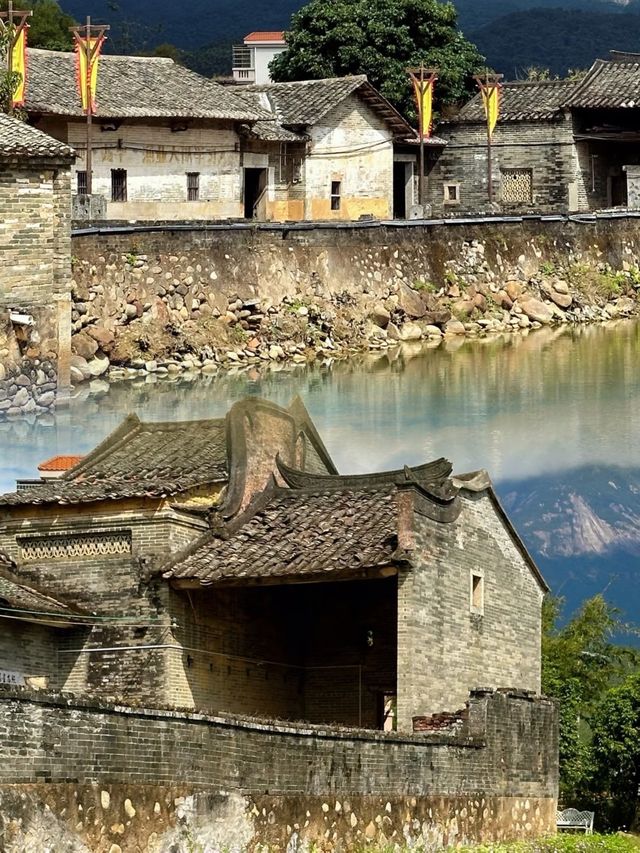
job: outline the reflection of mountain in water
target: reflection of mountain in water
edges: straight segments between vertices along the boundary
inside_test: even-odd
[[[566,597],[568,610],[573,610],[584,598],[604,591],[607,599],[621,608],[628,618],[636,620],[640,609],[640,468],[624,468],[612,466],[594,465],[516,482],[502,482],[499,490],[506,509],[538,562],[554,592]]]

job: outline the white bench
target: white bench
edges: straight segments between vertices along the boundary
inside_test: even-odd
[[[593,833],[594,812],[584,811],[579,811],[573,808],[569,808],[562,811],[557,811],[557,815],[556,822],[558,831],[581,831],[588,835]]]

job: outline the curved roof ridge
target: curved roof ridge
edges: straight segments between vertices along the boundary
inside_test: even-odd
[[[336,474],[330,475],[314,474],[295,469],[285,464],[278,454],[276,461],[279,472],[290,489],[297,490],[315,488],[322,490],[334,490],[338,488],[349,488],[354,489],[416,482],[421,483],[436,483],[448,479],[452,473],[453,467],[449,460],[443,457],[428,463],[418,466],[381,472],[362,474]]]

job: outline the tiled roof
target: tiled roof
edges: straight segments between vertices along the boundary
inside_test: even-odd
[[[500,113],[499,121],[551,120],[559,114],[578,84],[575,80],[556,80],[552,81],[520,81],[504,83],[501,90]],[[445,124],[486,122],[485,113],[481,97],[479,93],[466,104],[454,118],[441,123]]]
[[[51,458],[38,465],[38,471],[51,472],[66,471],[78,464],[84,457],[79,455],[59,455]]]
[[[390,103],[369,83],[364,75],[335,78],[246,86],[242,91],[248,95],[255,94],[266,95],[277,122],[283,126],[297,128],[316,125],[332,110],[346,98],[355,93],[364,100],[371,109],[379,115],[398,136],[409,137],[416,134],[411,127]]]
[[[177,579],[196,578],[204,584],[253,579],[282,578],[304,574],[308,575],[335,576],[388,563],[397,547],[397,510],[392,486],[378,489],[357,491],[347,489],[334,491],[302,492],[279,488],[264,507],[257,512],[234,534],[228,537],[209,534],[183,559],[172,567],[166,576]]]
[[[640,55],[635,60],[631,57],[621,57],[621,61],[611,61],[597,60],[587,74],[566,100],[567,106],[574,108],[640,108]]]
[[[58,616],[80,616],[80,612],[57,600],[31,587],[24,584],[15,576],[14,571],[16,567],[14,561],[5,553],[0,550],[0,611],[9,609],[23,611],[24,617],[38,621],[46,621],[46,614]]]
[[[196,580],[203,584],[231,583],[300,576],[346,576],[397,561],[399,505],[397,495],[399,487],[415,486],[417,500],[430,502],[435,516],[444,521],[454,519],[459,511],[458,490],[450,481],[451,465],[446,459],[441,459],[416,468],[361,475],[318,475],[290,468],[279,462],[278,468],[289,488],[267,489],[244,513],[229,524],[213,530],[171,563],[164,576],[177,580]]]
[[[66,474],[57,479],[12,493],[0,496],[0,505],[88,502],[112,498],[117,499],[129,497],[161,497],[178,493],[197,486],[226,480],[228,474],[225,419],[184,422],[142,422],[133,414],[102,443]]]
[[[273,120],[271,121],[259,121],[250,126],[247,126],[246,131],[248,135],[264,141],[285,142],[304,142],[308,139],[307,135],[301,133],[297,133],[286,128]]]
[[[244,37],[244,42],[285,42],[285,33],[282,31],[255,31]]]
[[[116,118],[150,117],[155,118],[205,118],[249,121],[270,117],[249,107],[248,102],[236,96],[234,90],[219,85],[165,58],[106,55],[101,56],[97,93],[97,117]],[[83,115],[76,84],[75,54],[29,48],[27,80],[26,108],[30,112],[79,117]]]
[[[29,158],[36,159],[43,158],[69,162],[74,158],[74,152],[70,147],[56,140],[39,130],[23,122],[0,112],[0,158]]]

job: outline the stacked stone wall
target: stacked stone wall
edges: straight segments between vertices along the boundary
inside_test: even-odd
[[[74,239],[74,382],[94,376],[114,365],[169,374],[188,369],[215,370],[221,366],[287,359],[303,361],[314,354],[330,356],[364,348],[379,348],[419,339],[439,340],[450,335],[480,336],[552,324],[600,321],[636,313],[640,260],[640,219],[630,216],[615,219],[412,224],[234,227],[161,227],[114,231],[78,232]]]
[[[66,391],[68,384],[70,333],[71,209],[69,167],[25,159],[22,163],[3,162],[0,166],[0,248],[3,257],[0,272],[0,417],[41,414],[54,407],[58,390]]]
[[[252,850],[258,842],[280,849],[299,849],[313,843],[326,850],[359,848],[369,842],[416,845],[430,851],[458,842],[530,837],[554,830],[557,789],[557,717],[553,702],[505,693],[472,695],[468,720],[452,730],[406,736],[301,726],[281,726],[248,720],[95,705],[63,696],[41,695],[9,689],[0,690],[0,813],[6,834],[17,843],[49,837],[67,842],[65,849],[76,851],[184,851],[196,849]]]

